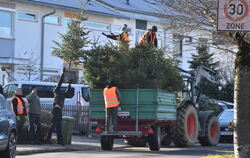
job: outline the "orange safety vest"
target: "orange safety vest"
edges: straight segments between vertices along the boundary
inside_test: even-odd
[[[24,114],[24,106],[26,105],[23,105],[21,99],[18,97],[14,97],[16,98],[18,103],[17,106],[17,111],[18,115],[20,115]]]
[[[128,48],[129,42],[129,37],[127,33],[126,32],[122,32],[120,36],[121,39],[118,39],[118,47],[121,48],[122,48],[122,47],[125,43],[125,47],[126,45]]]
[[[156,34],[152,32],[146,31],[148,32],[146,32],[141,36],[139,41],[138,44],[138,45],[145,44],[147,39],[146,35],[148,34],[152,34],[150,39],[151,40],[147,42],[154,43],[156,39]]]
[[[120,104],[117,96],[116,91],[117,87],[113,87],[111,88],[105,88],[103,92],[105,103],[105,107],[108,108],[116,107]]]

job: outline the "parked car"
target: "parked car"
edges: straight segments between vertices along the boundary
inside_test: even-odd
[[[64,105],[65,105],[64,109],[62,113],[63,115],[68,116],[74,117],[78,120],[77,127],[76,127],[79,131],[79,132],[84,134],[86,133],[87,125],[87,119],[86,111],[88,110],[89,104],[89,86],[80,84],[73,84],[71,85],[72,89],[69,95],[66,95],[65,98]],[[37,90],[43,110],[51,111],[54,100],[54,95],[53,90],[57,83],[48,82],[26,81],[14,81],[16,82],[11,82],[4,86],[3,89],[4,94],[6,97],[8,102],[11,102],[13,96],[14,96],[16,88],[21,88],[23,91],[23,96],[25,100],[26,95],[30,93],[32,85],[33,86],[35,86]],[[62,91],[66,91],[68,84],[63,83],[61,89]],[[96,123],[92,123],[92,126],[95,126]],[[80,113],[78,109],[82,109]]]
[[[229,102],[225,101],[219,101],[219,104],[222,105],[226,106],[228,110],[229,109],[233,109],[234,107],[234,103]]]
[[[11,82],[4,86],[3,90],[4,92],[5,97],[6,96],[9,102],[14,95],[15,90],[18,88],[22,88],[24,94],[24,98],[28,93],[29,95],[32,86],[36,86],[38,92],[38,96],[40,97],[41,104],[51,104],[52,106],[54,99],[53,89],[57,84],[58,83],[46,82],[26,81],[14,81],[16,82]],[[66,96],[65,101],[65,105],[70,105],[74,106],[79,105],[84,106],[88,106],[89,104],[88,100],[86,99],[88,95],[89,87],[90,86],[77,84],[71,84],[72,90],[70,94]],[[62,84],[61,90],[65,91],[68,85],[69,84]]]
[[[220,142],[233,142],[233,130],[230,128],[229,127],[230,123],[233,122],[234,117],[234,113],[233,109],[227,109],[222,112],[221,113],[218,117],[218,118],[220,125]]]
[[[9,104],[3,95],[0,94],[0,157],[3,158],[15,158],[16,154],[17,133],[16,122],[15,115],[11,109],[10,105]]]

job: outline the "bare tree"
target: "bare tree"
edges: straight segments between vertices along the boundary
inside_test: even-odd
[[[35,59],[33,55],[31,55],[27,60],[27,62],[24,66],[24,74],[27,78],[29,82],[31,80],[31,76],[35,73],[39,71],[36,71],[36,67],[38,60],[36,57]],[[33,53],[32,53],[30,54],[35,54]]]
[[[217,9],[217,0],[169,0],[165,1],[161,0],[158,0],[162,7],[161,12],[163,14],[163,18],[166,23],[166,28],[182,35],[188,34],[194,31],[202,31],[202,36],[210,37],[209,41],[212,45],[210,46],[218,49],[227,51],[236,55],[235,62],[235,74],[234,84],[235,86],[234,91],[235,117],[234,143],[235,157],[238,158],[250,158],[250,134],[246,131],[250,131],[250,81],[250,34],[246,32],[237,32],[229,33],[231,32],[220,33],[216,31]]]

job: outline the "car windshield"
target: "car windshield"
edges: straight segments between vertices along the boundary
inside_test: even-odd
[[[234,114],[233,116],[233,111],[225,111],[223,112],[222,112],[221,116],[218,118],[220,119],[233,120]]]

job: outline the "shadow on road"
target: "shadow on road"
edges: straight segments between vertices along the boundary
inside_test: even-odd
[[[219,155],[224,154],[233,154],[233,145],[228,144],[224,145],[219,145],[215,147],[207,147],[197,146],[185,148],[177,148],[172,146],[168,147],[162,147],[160,151],[151,151],[146,147],[140,147],[142,148],[135,147],[120,149],[115,149],[111,152],[123,152],[132,153],[145,154],[143,155],[150,154],[154,153],[152,154],[166,155],[187,156],[203,156],[217,154]]]

